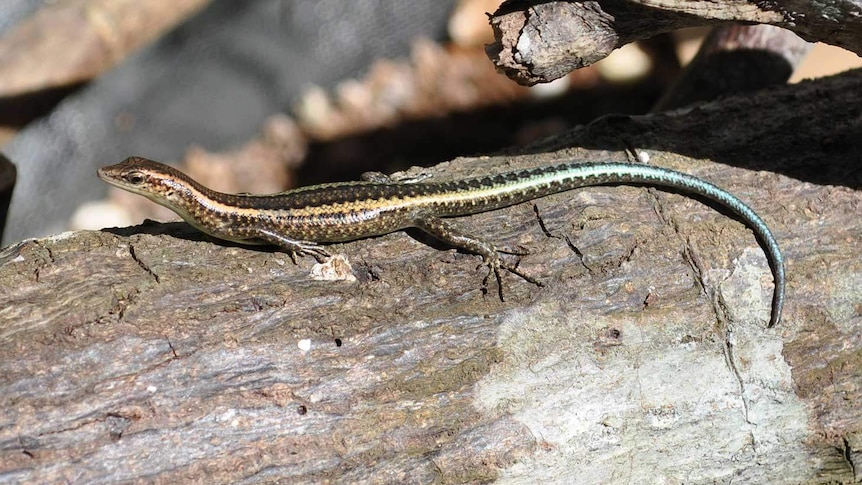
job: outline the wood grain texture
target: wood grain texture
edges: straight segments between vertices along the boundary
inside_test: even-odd
[[[559,78],[575,69],[592,64],[608,55],[615,49],[631,42],[684,28],[725,24],[729,22],[767,24],[790,30],[810,42],[818,41],[839,46],[862,56],[862,3],[858,0],[834,0],[825,2],[779,1],[756,2],[740,0],[718,2],[706,1],[646,0],[629,1],[611,0],[579,2],[557,1],[509,0],[490,18],[496,41],[485,49],[499,70],[520,84],[531,85]]]
[[[794,483],[858,480],[862,423],[862,246],[862,171],[862,72],[856,72],[676,112],[629,118],[605,118],[532,147],[533,154],[456,160],[433,169],[436,178],[460,177],[550,163],[561,158],[622,159],[622,140],[649,154],[652,163],[696,174],[727,188],[749,203],[771,226],[787,256],[789,283],[785,321],[767,331],[771,279],[764,255],[744,225],[681,195],[634,187],[599,187],[569,192],[454,222],[504,245],[529,249],[520,267],[546,281],[539,289],[508,276],[505,303],[479,288],[484,272],[477,257],[433,249],[403,233],[329,247],[347,259],[353,269],[318,267],[308,258],[294,266],[285,254],[209,242],[183,224],[156,224],[25,241],[0,253],[0,481],[102,483],[122,481],[177,483],[337,482],[342,483],[432,482],[465,483],[477,481],[583,483],[723,482]]]
[[[651,111],[667,111],[699,102],[716,100],[723,95],[757,91],[786,84],[813,46],[788,30],[764,24],[752,25],[728,24],[711,30],[702,43],[697,54],[656,104]]]

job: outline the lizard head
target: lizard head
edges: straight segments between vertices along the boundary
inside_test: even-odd
[[[169,166],[141,157],[129,157],[121,163],[101,168],[97,173],[99,178],[110,184],[130,192],[142,195],[158,203],[174,210],[184,202],[194,190],[200,190],[200,186],[183,173]]]

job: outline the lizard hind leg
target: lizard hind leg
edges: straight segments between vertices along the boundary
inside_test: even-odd
[[[483,287],[487,287],[488,281],[492,274],[496,280],[500,299],[504,301],[502,280],[500,273],[501,268],[537,286],[542,286],[541,282],[518,269],[516,265],[510,264],[501,258],[499,254],[504,253],[520,255],[527,253],[499,250],[492,244],[480,238],[463,233],[441,219],[433,216],[424,215],[413,219],[413,226],[432,236],[436,239],[458,249],[482,256],[484,263],[488,268],[488,273],[483,280]]]

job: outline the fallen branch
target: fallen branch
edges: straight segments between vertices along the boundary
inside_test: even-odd
[[[25,241],[0,253],[0,478],[12,482],[209,481],[476,482],[502,477],[588,484],[647,477],[669,481],[834,482],[858,480],[862,418],[860,260],[862,233],[860,179],[862,71],[751,96],[730,98],[690,110],[631,118],[607,118],[531,147],[531,155],[456,160],[432,169],[440,180],[547,163],[563,158],[621,159],[624,143],[635,146],[655,164],[683,170],[715,182],[743,198],[770,224],[787,256],[790,283],[785,319],[778,328],[766,330],[772,281],[762,252],[745,226],[692,199],[644,188],[606,187],[568,192],[503,210],[453,221],[502,245],[529,249],[519,267],[547,284],[539,289],[507,277],[508,301],[483,293],[478,258],[433,248],[401,233],[329,247],[351,266],[314,268],[309,258],[294,266],[285,254],[210,242],[183,224],[157,224]]]

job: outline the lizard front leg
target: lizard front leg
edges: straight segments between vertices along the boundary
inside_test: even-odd
[[[292,261],[296,264],[296,256],[310,255],[315,258],[318,262],[322,262],[331,255],[318,244],[312,242],[293,239],[268,229],[255,229],[253,233],[254,237],[266,242],[277,246],[281,248],[290,256]]]

